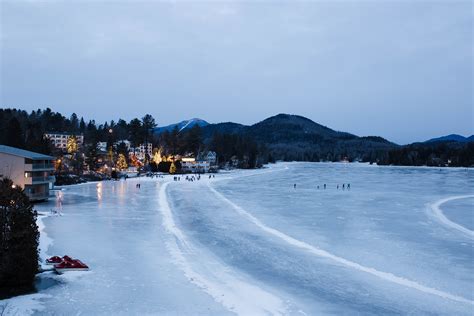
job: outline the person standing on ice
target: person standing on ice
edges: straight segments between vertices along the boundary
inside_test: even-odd
[[[296,189],[296,182],[294,185],[294,189]]]
[[[324,189],[326,189],[326,184],[324,184]]]

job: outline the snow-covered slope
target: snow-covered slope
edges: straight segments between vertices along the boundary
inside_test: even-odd
[[[191,119],[182,121],[178,123],[172,124],[162,127],[155,128],[154,131],[155,134],[159,134],[165,131],[171,131],[176,127],[177,127],[179,131],[183,131],[187,129],[191,128],[196,125],[201,126],[201,127],[209,125],[209,123],[204,120],[197,118],[193,118]]]

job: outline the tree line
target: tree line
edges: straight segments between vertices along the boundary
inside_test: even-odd
[[[203,137],[203,132],[200,126],[196,125],[188,129],[180,130],[176,127],[172,130],[163,132],[158,135],[153,132],[157,124],[154,117],[149,114],[126,121],[122,119],[112,120],[99,124],[94,120],[86,120],[74,113],[70,117],[66,117],[60,113],[47,108],[44,110],[40,109],[29,112],[17,109],[0,109],[0,143],[14,147],[25,149],[50,155],[61,155],[60,150],[54,148],[49,140],[43,136],[48,132],[63,132],[71,134],[84,136],[84,145],[80,152],[85,155],[78,155],[74,161],[78,171],[83,163],[87,164],[92,170],[98,166],[98,159],[101,154],[98,149],[98,142],[107,142],[107,148],[116,159],[121,155],[125,156],[126,164],[130,163],[127,146],[119,141],[128,140],[133,148],[143,144],[151,143],[154,148],[160,148],[163,155],[169,156],[184,155],[192,155],[197,156],[200,152],[213,151],[217,152],[219,165],[224,165],[238,160],[237,167],[244,168],[254,168],[268,161],[268,154],[264,146],[258,144],[249,136],[238,135],[215,132],[210,139]],[[147,161],[152,162],[151,157],[147,157]]]
[[[389,151],[386,156],[386,159],[380,161],[380,164],[390,165],[413,166],[431,166],[442,167],[446,166],[459,167],[470,167],[474,166],[474,142],[463,143],[455,142],[434,142],[432,143],[416,143],[408,145]]]

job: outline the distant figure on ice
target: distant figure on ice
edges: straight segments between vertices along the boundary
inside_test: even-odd
[[[342,187],[343,190],[345,190],[345,184],[343,184]]]
[[[294,184],[294,189],[296,189],[296,184]]]
[[[319,184],[317,187],[318,191],[319,189]]]
[[[350,183],[347,184],[347,189],[350,190]]]
[[[337,189],[339,189],[339,185],[337,185]]]
[[[324,184],[324,189],[326,189],[326,184]]]

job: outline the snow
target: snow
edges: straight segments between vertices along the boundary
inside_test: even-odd
[[[70,254],[92,267],[90,272],[71,272],[61,276],[46,271],[38,277],[38,293],[0,301],[0,307],[8,302],[7,314],[104,314],[241,315],[386,314],[419,314],[472,315],[474,311],[474,257],[472,231],[474,170],[464,169],[381,167],[363,164],[279,163],[263,170],[224,172],[211,179],[205,176],[194,182],[144,178],[69,186],[62,191],[61,206],[54,200],[36,206],[39,212],[48,213],[51,208],[62,208],[62,216],[41,217],[38,222],[41,232],[41,257]],[[342,183],[351,183],[351,190],[341,190]],[[136,182],[141,182],[141,189],[136,188]]]
[[[442,199],[430,205],[430,209],[432,210],[432,214],[443,224],[460,232],[471,238],[474,238],[474,231],[451,220],[446,217],[441,208],[441,205],[451,201],[463,199],[474,198],[474,195],[466,195],[462,196],[454,196]],[[473,212],[473,208],[469,211]],[[471,217],[474,215],[470,215]],[[472,203],[471,206],[472,208]]]

